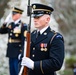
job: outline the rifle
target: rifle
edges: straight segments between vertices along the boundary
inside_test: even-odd
[[[24,49],[24,57],[29,57],[30,55],[30,43],[31,37],[30,39],[31,33],[31,28],[30,30],[31,26],[31,11],[30,0],[28,0],[28,4],[27,15],[30,16],[29,19],[30,17],[29,22],[29,23],[27,27],[27,31],[23,34],[25,34],[25,36]],[[22,66],[18,75],[28,75],[28,68],[26,66]]]

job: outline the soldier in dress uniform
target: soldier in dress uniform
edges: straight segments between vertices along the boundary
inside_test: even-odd
[[[22,19],[20,19],[23,12],[23,10],[16,7],[15,6],[12,10],[12,16],[11,14],[12,18],[12,22],[10,22],[7,26],[7,20],[9,20],[10,16],[7,16],[7,19],[0,29],[0,34],[4,34],[8,33],[8,39],[7,50],[7,54],[6,55],[9,59],[9,65],[10,75],[18,75],[18,62],[19,64],[18,55],[19,57],[21,52],[22,54],[22,50],[24,45],[25,36],[24,38],[24,32],[26,31],[27,27],[27,25],[20,20]]]
[[[33,11],[33,15],[34,25],[36,29],[37,27],[37,30],[34,30],[31,35],[31,45],[30,54],[30,58],[27,57],[23,57],[21,64],[22,65],[23,65],[29,68],[29,75],[56,75],[56,71],[60,70],[60,69],[62,66],[64,58],[64,41],[63,36],[59,33],[54,31],[50,28],[49,24],[48,24],[50,20],[50,16],[52,13],[54,9],[51,7],[43,4],[39,4],[36,3],[32,4]]]

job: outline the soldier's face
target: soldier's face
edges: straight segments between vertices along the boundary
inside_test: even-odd
[[[18,13],[13,15],[12,14],[12,19],[15,21],[19,19],[21,16],[22,15]]]
[[[36,17],[34,18],[34,22],[35,28],[36,28],[40,30],[47,26],[50,20],[50,16],[48,15],[44,15],[40,17]]]

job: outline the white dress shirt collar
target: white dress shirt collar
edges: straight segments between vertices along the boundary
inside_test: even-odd
[[[21,20],[19,19],[15,21],[12,21],[16,24]]]
[[[40,30],[40,34],[41,34],[50,26],[46,26],[46,27]],[[38,29],[37,32],[39,31]]]

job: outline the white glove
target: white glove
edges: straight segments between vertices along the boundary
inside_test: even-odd
[[[5,21],[5,23],[7,23],[11,20],[12,16],[11,12],[6,18]]]
[[[33,62],[30,58],[26,57],[23,57],[22,60],[21,65],[25,66],[31,69],[34,69],[34,60]]]

